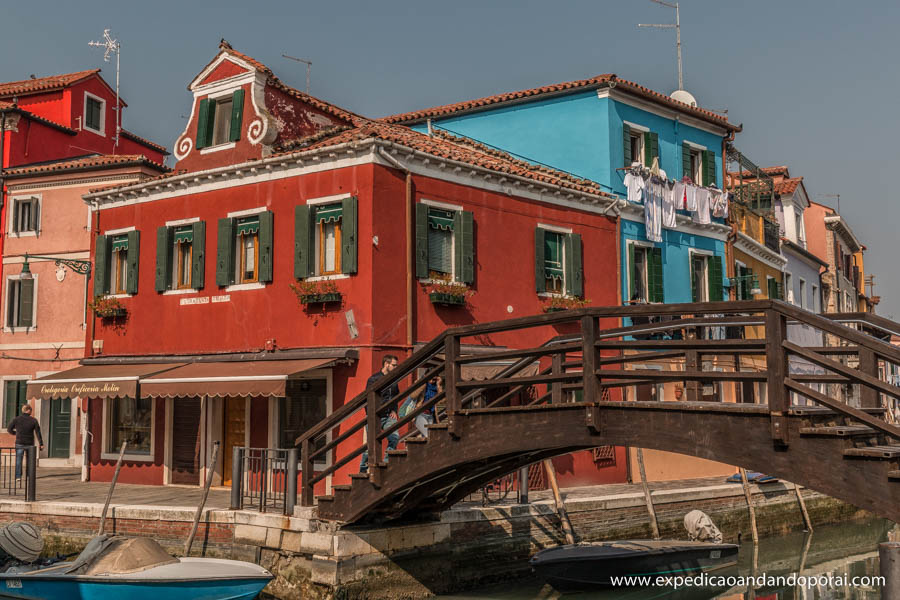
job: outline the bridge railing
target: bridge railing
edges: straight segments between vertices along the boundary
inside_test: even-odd
[[[900,399],[900,389],[878,379],[878,360],[900,365],[900,349],[842,323],[852,322],[871,332],[900,330],[900,325],[864,314],[821,316],[779,301],[761,301],[658,304],[588,308],[452,328],[435,338],[378,381],[297,439],[300,448],[301,504],[312,505],[314,485],[367,452],[371,463],[378,464],[387,438],[412,425],[420,413],[440,407],[451,436],[460,436],[467,414],[576,399],[579,391],[588,427],[600,428],[603,400],[620,387],[684,381],[686,402],[702,400],[702,385],[712,382],[755,383],[766,389],[774,443],[788,444],[786,422],[792,392],[865,423],[892,437],[900,437],[900,428],[808,385],[858,384],[863,403],[878,403],[880,393]],[[470,353],[463,341],[519,331],[519,339],[548,340],[540,345]],[[444,391],[382,429],[381,418],[395,412],[409,397],[418,395],[435,375],[444,376]],[[842,346],[807,347],[788,340],[787,324],[802,323],[842,340]],[[488,380],[463,380],[463,367],[488,364],[506,364]],[[824,373],[792,373],[788,365],[791,355],[820,367]],[[387,403],[382,402],[382,390],[408,378],[412,383]],[[731,370],[704,370],[704,362],[732,360]],[[858,355],[857,369],[829,357],[836,355]],[[680,368],[662,371],[639,363],[669,361]],[[378,487],[383,470],[372,467],[367,476]],[[326,468],[313,472],[312,464],[331,457]],[[356,445],[351,442],[365,428],[366,442]],[[538,371],[521,374],[538,362]],[[331,441],[319,442],[329,432],[333,433]]]

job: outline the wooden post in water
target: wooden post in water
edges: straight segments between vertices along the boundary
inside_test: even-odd
[[[648,512],[650,516],[652,532],[655,540],[660,540],[660,535],[657,518],[655,512],[646,476],[642,448],[637,448],[637,457],[639,469],[639,474]]]
[[[562,499],[554,467],[551,459],[544,459],[543,464],[546,470],[553,494],[558,516],[559,516],[561,528],[564,534],[567,544],[572,545],[576,543],[574,532]]]
[[[98,535],[103,535],[105,531],[105,525],[107,512],[120,471],[123,460],[127,442],[123,442],[121,448],[112,480],[111,481],[106,500],[102,512]]]
[[[758,543],[758,533],[756,521],[755,510],[752,501],[752,497],[745,469],[742,467],[739,468],[743,488],[750,516],[752,539],[755,545]]]
[[[208,496],[216,466],[220,446],[220,442],[216,441],[214,444],[211,462],[200,503],[197,508],[189,535],[185,545],[184,556],[188,556],[199,525],[199,521]]]
[[[813,529],[809,515],[806,507],[805,502],[802,496],[799,484],[794,483],[794,487],[795,491],[801,510],[804,520],[806,528],[809,533],[812,533]]]
[[[880,567],[880,574],[884,579],[884,583],[881,591],[883,600],[900,600],[900,542],[885,542],[878,545]]]

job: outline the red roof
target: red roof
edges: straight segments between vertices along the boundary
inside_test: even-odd
[[[99,73],[101,69],[93,69],[78,72],[4,83],[0,83],[0,97],[9,97],[50,91],[65,88],[72,84]]]
[[[761,167],[760,171],[765,174],[770,176],[775,175],[782,175],[785,177],[789,177],[789,171],[787,166],[773,166],[771,167]],[[735,171],[733,172],[729,171],[727,175],[735,177],[741,176],[744,178],[754,178],[757,173],[745,170],[740,172]]]
[[[31,175],[46,174],[58,172],[73,171],[136,165],[147,166],[163,173],[169,170],[165,166],[147,159],[144,155],[92,155],[44,163],[4,170],[4,177],[17,177]]]
[[[781,195],[792,195],[798,186],[802,183],[803,179],[802,177],[781,180],[774,185],[774,192]]]
[[[524,90],[504,93],[473,100],[469,100],[385,117],[383,121],[391,123],[403,123],[418,122],[431,117],[446,116],[453,114],[472,111],[487,106],[549,94],[602,87],[617,87],[655,102],[686,112],[706,121],[731,130],[740,131],[741,127],[729,123],[726,117],[704,109],[692,106],[628,80],[620,79],[614,74],[604,74],[591,78],[555,84]]]
[[[167,148],[163,146],[139,136],[136,134],[122,128],[121,133],[122,136],[132,140],[148,147],[156,150],[163,154],[169,154]]]

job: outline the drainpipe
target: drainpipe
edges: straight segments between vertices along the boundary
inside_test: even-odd
[[[4,176],[5,158],[5,121],[8,109],[0,110],[0,256],[2,256],[5,242],[5,237],[2,233],[5,229],[5,216],[7,211],[4,210],[5,202],[5,180]]]
[[[378,154],[398,169],[405,173],[406,238],[407,273],[406,282],[407,292],[406,304],[407,326],[406,342],[411,353],[415,342],[414,332],[415,264],[414,229],[415,225],[412,176],[409,169],[384,150],[380,145],[377,149]]]
[[[726,237],[726,245],[725,249],[726,255],[726,275],[729,279],[733,279],[736,275],[734,265],[734,242],[737,237],[737,227],[733,220],[729,210],[729,217],[731,230]],[[723,138],[722,145],[722,189],[725,189],[727,177],[727,161],[726,156],[727,148],[727,144],[735,139],[735,131],[732,130],[727,137]],[[736,300],[736,287],[732,285],[729,288],[729,300]],[[743,168],[739,164],[739,169]]]

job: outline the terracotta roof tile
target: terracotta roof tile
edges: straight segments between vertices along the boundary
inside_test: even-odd
[[[270,76],[274,76],[271,69],[262,63],[251,57],[243,53],[233,49],[229,43],[223,39],[219,44],[219,48],[229,54],[252,65],[257,71],[264,73]]]
[[[168,156],[169,152],[166,147],[146,139],[128,130],[122,129],[121,132],[122,136],[151,148],[156,150]]]
[[[771,167],[761,167],[760,171],[767,175],[782,175],[789,178],[789,170],[787,166],[773,166]],[[756,176],[756,173],[745,170],[740,172],[734,171],[735,172],[729,171],[728,176],[738,177],[739,175],[745,178],[751,178]]]
[[[4,170],[4,176],[11,178],[16,177],[71,171],[120,166],[140,165],[147,166],[161,172],[167,172],[168,168],[161,164],[151,161],[143,155],[92,155],[21,167]]]
[[[803,181],[803,177],[798,177],[783,180],[778,182],[774,185],[774,192],[781,195],[790,195],[794,193],[796,189]]]
[[[694,115],[704,120],[731,130],[740,131],[741,127],[729,123],[726,117],[701,108],[692,106],[633,82],[619,78],[614,74],[604,74],[591,78],[549,85],[536,88],[505,93],[385,117],[381,120],[390,123],[403,123],[420,121],[430,117],[447,116],[452,114],[474,110],[481,107],[513,101],[546,94],[557,93],[585,88],[590,89],[604,86],[619,87],[658,103],[666,105]]]
[[[12,82],[0,83],[0,97],[8,97],[50,91],[67,87],[70,85],[100,72],[100,69],[93,69],[78,72]]]

